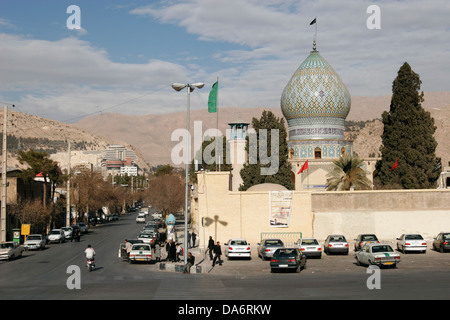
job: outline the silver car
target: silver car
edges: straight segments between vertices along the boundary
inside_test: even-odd
[[[279,239],[263,239],[258,245],[257,249],[258,255],[261,259],[266,260],[272,258],[275,251],[280,248],[284,248],[284,243]]]
[[[349,250],[349,244],[346,239],[344,235],[339,235],[333,234],[335,235],[329,235],[326,239],[324,243],[324,252],[327,254],[335,253],[339,253],[348,254]]]
[[[46,241],[44,237],[40,234],[31,234],[29,235],[28,235],[25,242],[24,241],[24,246],[25,250],[32,250],[34,249],[39,250],[37,249],[43,250],[45,247]]]

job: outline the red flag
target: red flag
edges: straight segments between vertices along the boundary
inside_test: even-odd
[[[301,173],[308,168],[308,159],[303,165],[298,173],[299,174]]]
[[[390,172],[392,172],[392,170],[397,168],[397,157],[395,161],[395,162],[391,169],[390,168]]]

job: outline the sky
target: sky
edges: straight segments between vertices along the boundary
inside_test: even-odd
[[[74,123],[86,116],[107,112],[135,115],[170,113],[186,110],[186,90],[177,93],[170,87],[173,82],[186,83],[204,82],[206,86],[191,93],[191,109],[206,109],[209,92],[215,81],[219,80],[219,108],[234,107],[279,107],[282,92],[294,72],[310,53],[317,26],[317,50],[333,67],[347,86],[352,96],[378,96],[391,94],[392,84],[401,65],[406,61],[421,76],[423,91],[450,91],[450,0],[381,0],[377,1],[355,0],[166,0],[160,1],[128,0],[44,0],[0,0],[0,106],[14,104],[17,111],[68,123]],[[66,10],[72,5],[78,6],[81,18],[73,20],[75,12]],[[318,24],[309,25],[315,17]],[[80,29],[72,29],[71,25],[79,25]],[[379,11],[371,10],[375,4]]]

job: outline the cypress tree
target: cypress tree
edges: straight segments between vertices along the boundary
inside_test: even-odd
[[[399,70],[396,78],[393,82],[391,103],[389,112],[383,112],[382,117],[384,128],[380,150],[382,154],[382,159],[376,163],[377,177],[383,186],[397,184],[406,189],[421,189],[435,188],[440,172],[438,169],[440,162],[435,153],[437,145],[434,135],[436,127],[430,113],[424,110],[421,104],[424,100],[423,92],[419,93],[421,82],[419,75],[412,70],[409,64],[405,62]],[[397,168],[392,169],[396,161],[397,159]]]
[[[252,120],[252,128],[256,131],[257,139],[257,145],[255,149],[249,149],[252,147],[249,142],[249,137],[247,137],[246,151],[250,158],[252,156],[256,157],[256,163],[249,163],[248,160],[240,172],[243,183],[238,190],[244,191],[251,187],[251,186],[263,183],[271,183],[283,185],[290,190],[294,190],[294,185],[291,179],[291,165],[288,161],[287,132],[285,126],[284,119],[276,117],[271,111],[263,111],[262,115],[260,119],[254,118]],[[278,145],[278,155],[272,155],[274,156],[278,156],[278,169],[276,173],[272,175],[267,175],[261,174],[261,169],[270,167],[270,164],[263,164],[259,155],[259,150],[264,143],[267,147],[267,156],[272,157],[271,150],[271,129],[277,129],[279,138]],[[260,132],[261,129],[267,129],[267,140],[264,140]]]

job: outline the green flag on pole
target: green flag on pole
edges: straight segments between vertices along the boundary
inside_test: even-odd
[[[216,81],[213,85],[209,95],[208,104],[208,112],[213,113],[217,112],[217,103],[218,85],[218,81]]]

